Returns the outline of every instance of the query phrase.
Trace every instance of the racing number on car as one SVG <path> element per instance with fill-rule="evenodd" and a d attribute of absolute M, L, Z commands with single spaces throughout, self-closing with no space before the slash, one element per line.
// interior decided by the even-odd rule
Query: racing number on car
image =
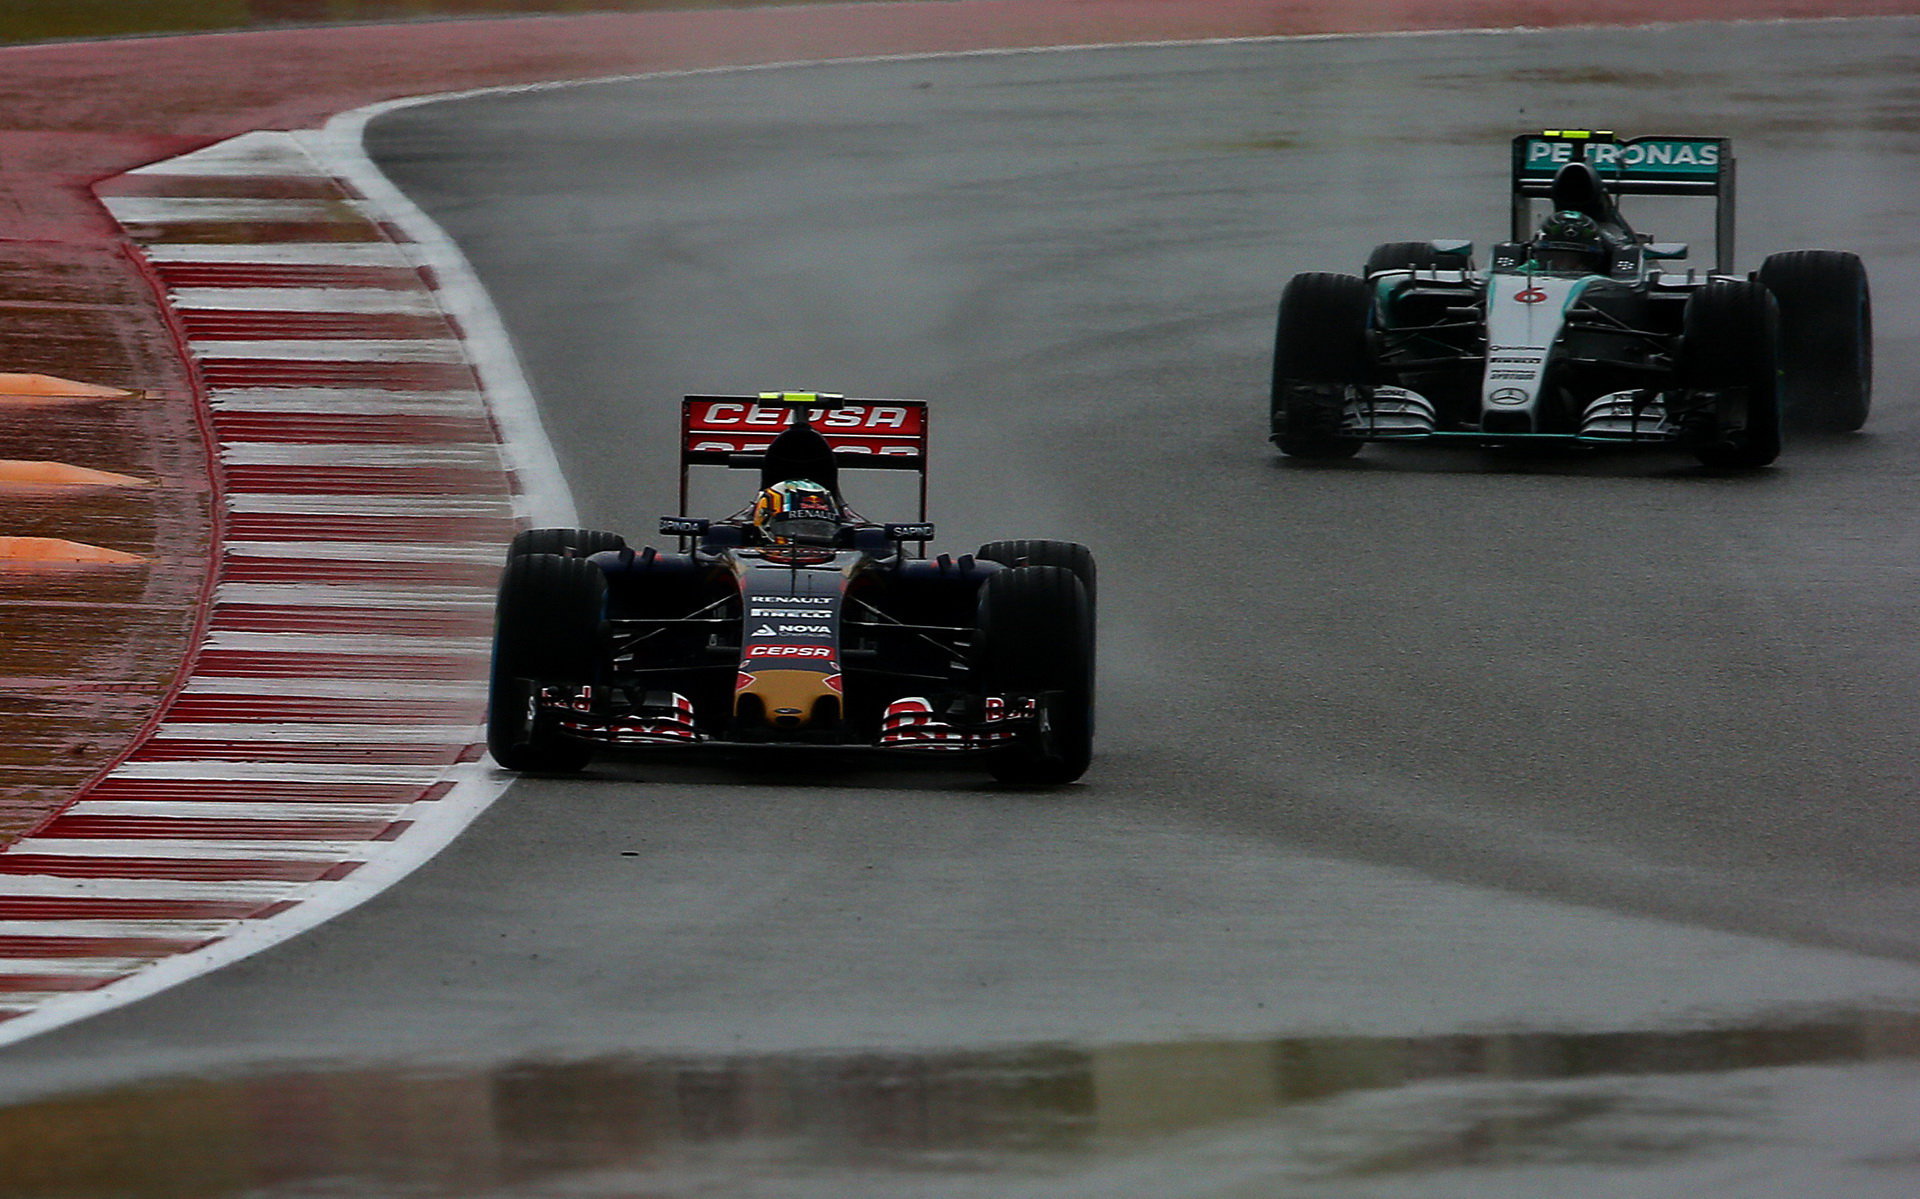
<path fill-rule="evenodd" d="M 1515 295 L 1515 300 L 1521 303 L 1534 304 L 1544 302 L 1549 298 L 1547 292 L 1535 286 L 1530 285 Z"/>

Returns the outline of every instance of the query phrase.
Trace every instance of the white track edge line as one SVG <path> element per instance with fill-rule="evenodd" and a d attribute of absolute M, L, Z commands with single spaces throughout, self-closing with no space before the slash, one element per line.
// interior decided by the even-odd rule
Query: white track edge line
<path fill-rule="evenodd" d="M 348 181 L 414 241 L 398 249 L 434 270 L 442 307 L 459 320 L 487 400 L 502 430 L 505 455 L 517 475 L 523 509 L 544 525 L 577 524 L 575 505 L 502 320 L 474 271 L 452 239 L 374 165 L 361 144 L 366 123 L 382 105 L 334 116 L 321 131 L 296 135 L 298 143 L 322 166 Z M 505 791 L 513 780 L 484 762 L 456 766 L 440 775 L 454 786 L 441 800 L 414 806 L 408 831 L 347 876 L 270 919 L 238 923 L 232 932 L 197 950 L 173 956 L 97 990 L 63 994 L 0 1024 L 1 1047 L 158 993 L 272 947 L 368 901 L 436 856 Z"/>
<path fill-rule="evenodd" d="M 366 153 L 363 142 L 366 123 L 392 105 L 379 104 L 336 115 L 321 130 L 296 132 L 293 138 L 323 167 L 352 184 L 390 222 L 414 240 L 398 248 L 434 273 L 442 308 L 459 322 L 487 401 L 501 430 L 503 454 L 518 480 L 520 492 L 537 523 L 568 527 L 577 523 L 576 503 L 545 430 L 537 404 L 501 317 L 472 266 L 449 235 L 381 172 Z"/>
<path fill-rule="evenodd" d="M 491 804 L 511 781 L 484 764 L 471 764 L 449 774 L 456 786 L 444 799 L 414 808 L 414 823 L 405 836 L 389 844 L 394 851 L 370 856 L 360 868 L 270 919 L 239 922 L 232 933 L 200 949 L 166 958 L 131 976 L 93 991 L 65 994 L 19 1016 L 0 1022 L 1 1047 L 146 997 L 265 950 L 368 901 L 434 857 Z"/>

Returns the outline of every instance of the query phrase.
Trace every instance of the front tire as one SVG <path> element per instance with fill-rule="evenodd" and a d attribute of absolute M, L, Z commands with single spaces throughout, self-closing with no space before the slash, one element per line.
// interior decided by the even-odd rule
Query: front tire
<path fill-rule="evenodd" d="M 1034 566 L 1054 566 L 1068 569 L 1080 580 L 1086 591 L 1089 605 L 1097 605 L 1097 572 L 1092 552 L 1085 546 L 1077 543 L 1036 539 L 995 541 L 981 545 L 974 556 L 1015 568 Z"/>
<path fill-rule="evenodd" d="M 1271 438 L 1287 456 L 1311 459 L 1344 459 L 1356 454 L 1363 442 L 1340 434 L 1348 390 L 1365 383 L 1370 372 L 1366 333 L 1371 304 L 1368 284 L 1355 276 L 1329 273 L 1309 273 L 1295 276 L 1282 294 L 1277 317 L 1270 411 Z"/>
<path fill-rule="evenodd" d="M 596 681 L 604 654 L 607 581 L 602 571 L 586 559 L 531 552 L 511 558 L 503 574 L 496 611 L 496 626 L 489 691 L 488 748 L 497 763 L 508 770 L 543 773 L 577 772 L 591 761 L 593 747 L 564 737 L 532 709 L 540 686 L 584 686 Z"/>
<path fill-rule="evenodd" d="M 1393 270 L 1423 270 L 1453 267 L 1457 269 L 1463 262 L 1463 258 L 1450 258 L 1436 250 L 1430 241 L 1385 242 L 1375 247 L 1366 260 L 1362 275 L 1366 279 L 1380 271 Z"/>
<path fill-rule="evenodd" d="M 1701 463 L 1715 468 L 1752 469 L 1773 463 L 1781 450 L 1781 418 L 1776 343 L 1778 321 L 1776 306 L 1767 289 L 1757 281 L 1715 281 L 1697 290 L 1686 302 L 1679 358 L 1679 383 L 1697 405 L 1683 409 L 1683 422 Z"/>
<path fill-rule="evenodd" d="M 1057 566 L 1030 566 L 994 573 L 983 584 L 972 656 L 972 673 L 976 691 L 982 695 L 1040 696 L 1042 728 L 992 752 L 988 767 L 998 781 L 1020 785 L 1059 785 L 1079 779 L 1090 763 L 1094 718 L 1094 610 L 1085 588 L 1073 571 Z"/>
<path fill-rule="evenodd" d="M 508 553 L 509 560 L 528 554 L 547 554 L 584 558 L 598 552 L 626 548 L 624 538 L 617 533 L 577 528 L 540 528 L 520 531 L 511 541 Z"/>
<path fill-rule="evenodd" d="M 1784 412 L 1793 425 L 1813 431 L 1835 433 L 1856 431 L 1863 426 L 1870 412 L 1873 360 L 1871 298 L 1865 267 L 1857 255 L 1841 251 L 1809 250 L 1775 254 L 1766 259 L 1757 275 L 1778 303 L 1780 360 Z"/>

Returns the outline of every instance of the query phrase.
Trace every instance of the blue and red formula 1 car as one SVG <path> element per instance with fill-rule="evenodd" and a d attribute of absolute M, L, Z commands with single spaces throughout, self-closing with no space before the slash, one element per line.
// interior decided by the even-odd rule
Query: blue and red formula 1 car
<path fill-rule="evenodd" d="M 854 400 L 808 391 L 744 396 L 690 396 L 682 404 L 680 494 L 684 512 L 692 466 L 751 469 L 759 476 L 754 501 L 725 519 L 663 516 L 659 530 L 677 549 L 633 548 L 618 534 L 580 529 L 530 529 L 514 538 L 499 594 L 490 699 L 489 748 L 499 765 L 521 772 L 576 772 L 603 748 L 790 745 L 867 749 L 978 761 L 999 780 L 1024 784 L 1060 784 L 1078 778 L 1089 764 L 1093 731 L 1095 566 L 1085 546 L 1054 540 L 996 541 L 968 555 L 925 557 L 923 547 L 936 531 L 926 520 L 927 407 L 921 400 Z M 907 523 L 872 523 L 845 503 L 839 477 L 848 469 L 918 472 L 919 518 Z"/>

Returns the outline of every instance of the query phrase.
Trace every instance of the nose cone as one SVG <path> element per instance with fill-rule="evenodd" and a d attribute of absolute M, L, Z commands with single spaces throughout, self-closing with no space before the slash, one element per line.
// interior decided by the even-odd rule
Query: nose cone
<path fill-rule="evenodd" d="M 791 670 L 766 670 L 741 675 L 742 684 L 735 694 L 735 719 L 742 727 L 762 727 L 791 730 L 829 728 L 840 720 L 840 697 L 829 681 L 833 676 L 817 671 Z"/>

